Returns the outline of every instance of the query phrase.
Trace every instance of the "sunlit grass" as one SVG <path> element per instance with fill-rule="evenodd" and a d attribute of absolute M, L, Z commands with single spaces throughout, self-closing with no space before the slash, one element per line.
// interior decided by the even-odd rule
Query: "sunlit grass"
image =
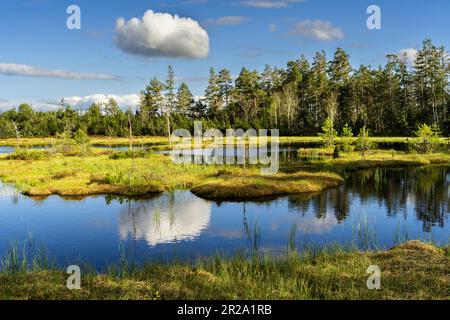
<path fill-rule="evenodd" d="M 268 255 L 247 257 L 241 253 L 227 258 L 220 255 L 190 263 L 157 264 L 153 263 L 140 266 L 112 266 L 104 273 L 100 274 L 91 270 L 82 269 L 82 289 L 70 291 L 66 287 L 67 274 L 62 270 L 34 271 L 26 272 L 22 270 L 14 273 L 0 273 L 0 299 L 250 299 L 444 299 L 448 299 L 450 257 L 447 248 L 442 248 L 416 241 L 412 241 L 388 251 L 364 252 L 337 247 L 318 250 L 303 249 L 300 253 L 290 250 L 282 257 L 275 257 Z M 382 286 L 381 290 L 369 290 L 366 284 L 368 277 L 367 270 L 370 265 L 377 265 L 381 268 Z"/>
<path fill-rule="evenodd" d="M 335 159 L 331 156 L 326 156 L 316 160 L 311 160 L 310 163 L 314 165 L 344 166 L 356 169 L 363 169 L 377 167 L 414 167 L 435 164 L 445 164 L 450 163 L 450 154 L 446 153 L 416 154 L 399 151 L 371 150 L 365 154 L 365 157 L 358 152 L 340 152 L 339 158 Z M 316 153 L 323 154 L 324 150 L 322 149 L 300 149 L 299 153 L 311 156 Z"/>
<path fill-rule="evenodd" d="M 45 196 L 56 194 L 63 196 L 77 196 L 103 194 L 140 195 L 179 189 L 185 190 L 208 185 L 219 186 L 225 192 L 241 196 L 239 186 L 248 190 L 244 195 L 249 198 L 267 195 L 279 195 L 283 194 L 321 191 L 325 188 L 338 185 L 343 180 L 335 174 L 320 173 L 314 174 L 310 173 L 280 174 L 265 177 L 261 176 L 260 168 L 253 166 L 244 169 L 238 166 L 226 165 L 210 165 L 176 164 L 169 157 L 155 154 L 140 158 L 124 159 L 112 159 L 107 155 L 100 154 L 83 157 L 65 157 L 61 155 L 54 155 L 47 159 L 28 161 L 0 159 L 0 177 L 2 181 L 12 183 L 25 194 L 32 196 Z M 209 194 L 202 193 L 205 197 Z"/>

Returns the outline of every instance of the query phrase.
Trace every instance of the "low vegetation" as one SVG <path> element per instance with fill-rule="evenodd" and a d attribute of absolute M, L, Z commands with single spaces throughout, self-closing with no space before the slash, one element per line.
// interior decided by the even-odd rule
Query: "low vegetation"
<path fill-rule="evenodd" d="M 298 151 L 300 156 L 309 157 L 311 160 L 299 164 L 300 167 L 311 167 L 325 169 L 333 171 L 343 167 L 354 170 L 378 167 L 413 167 L 430 165 L 435 164 L 450 164 L 450 154 L 446 153 L 418 154 L 412 154 L 404 152 L 391 150 L 392 151 L 386 151 L 374 150 L 368 151 L 363 155 L 359 152 L 340 152 L 339 158 L 332 158 L 332 149 L 302 149 Z"/>
<path fill-rule="evenodd" d="M 218 256 L 205 260 L 190 263 L 158 264 L 147 264 L 143 266 L 120 266 L 112 267 L 102 274 L 87 270 L 83 270 L 81 290 L 68 290 L 66 286 L 67 274 L 54 268 L 44 269 L 37 267 L 27 273 L 20 268 L 12 273 L 0 272 L 0 299 L 44 299 L 48 300 L 93 299 L 207 299 L 344 299 L 449 299 L 450 267 L 449 248 L 442 248 L 416 241 L 411 241 L 387 251 L 375 252 L 361 252 L 336 248 L 316 250 L 306 249 L 299 254 L 291 249 L 284 257 L 275 258 L 270 256 L 246 258 L 242 253 L 230 258 Z M 367 268 L 373 264 L 381 268 L 381 290 L 371 290 L 367 289 Z"/>
<path fill-rule="evenodd" d="M 56 194 L 63 196 L 83 196 L 101 194 L 140 195 L 178 189 L 194 189 L 197 194 L 209 199 L 215 196 L 206 192 L 210 188 L 221 187 L 229 199 L 234 193 L 236 198 L 241 198 L 242 188 L 246 189 L 245 197 L 249 198 L 290 193 L 309 192 L 317 192 L 329 187 L 335 186 L 342 181 L 337 175 L 324 173 L 310 174 L 303 173 L 289 174 L 278 174 L 273 176 L 263 177 L 258 167 L 249 167 L 244 170 L 236 166 L 175 164 L 168 156 L 147 153 L 141 157 L 129 157 L 128 152 L 121 152 L 108 155 L 94 154 L 83 157 L 78 156 L 70 157 L 58 154 L 44 160 L 10 160 L 6 157 L 0 161 L 0 177 L 4 182 L 12 183 L 25 194 L 32 196 L 46 196 Z M 218 198 L 223 199 L 223 195 L 215 194 Z"/>
<path fill-rule="evenodd" d="M 335 187 L 342 183 L 343 179 L 339 175 L 328 173 L 310 173 L 301 172 L 292 174 L 279 174 L 275 176 L 264 176 L 244 174 L 237 176 L 235 174 L 222 176 L 221 180 L 203 184 L 192 189 L 193 193 L 202 198 L 214 200 L 228 200 L 241 201 L 266 197 L 293 194 L 319 192 L 327 188 Z"/>

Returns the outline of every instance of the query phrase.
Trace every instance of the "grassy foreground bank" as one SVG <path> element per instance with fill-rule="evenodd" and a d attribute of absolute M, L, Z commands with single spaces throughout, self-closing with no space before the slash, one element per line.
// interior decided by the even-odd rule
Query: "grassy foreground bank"
<path fill-rule="evenodd" d="M 0 178 L 3 182 L 12 183 L 26 195 L 42 197 L 56 194 L 62 196 L 85 196 L 98 194 L 141 195 L 179 189 L 186 190 L 193 189 L 198 191 L 198 195 L 208 198 L 224 199 L 220 194 L 212 193 L 219 186 L 228 199 L 233 196 L 240 199 L 244 198 L 249 199 L 265 196 L 309 192 L 317 192 L 337 185 L 343 181 L 341 177 L 332 173 L 304 173 L 284 174 L 280 173 L 272 176 L 263 177 L 259 167 L 240 168 L 236 166 L 176 164 L 169 157 L 155 154 L 133 159 L 111 159 L 108 155 L 98 154 L 84 157 L 67 157 L 60 155 L 54 155 L 44 159 L 34 160 L 9 160 L 5 157 L 0 158 Z M 214 190 L 208 188 L 214 185 Z"/>
<path fill-rule="evenodd" d="M 379 252 L 334 251 L 306 252 L 300 255 L 291 253 L 280 259 L 267 257 L 259 259 L 246 259 L 240 256 L 228 259 L 224 258 L 215 258 L 193 264 L 149 265 L 133 269 L 122 270 L 119 276 L 116 269 L 104 274 L 88 273 L 82 275 L 82 289 L 71 291 L 66 288 L 67 275 L 61 271 L 38 271 L 25 273 L 6 274 L 0 273 L 0 299 L 450 299 L 450 265 L 449 248 L 438 248 L 432 245 L 416 241 L 412 241 L 387 251 Z M 369 276 L 366 272 L 370 265 L 378 265 L 381 270 L 381 290 L 369 290 L 366 285 Z"/>

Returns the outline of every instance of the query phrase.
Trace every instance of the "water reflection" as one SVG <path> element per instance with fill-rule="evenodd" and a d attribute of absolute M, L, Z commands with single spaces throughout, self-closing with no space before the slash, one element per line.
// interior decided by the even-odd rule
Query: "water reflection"
<path fill-rule="evenodd" d="M 39 245 L 45 245 L 52 257 L 65 264 L 84 260 L 100 267 L 116 262 L 120 257 L 118 249 L 122 244 L 127 248 L 132 247 L 135 258 L 150 260 L 154 259 L 168 261 L 173 258 L 207 257 L 218 251 L 229 255 L 244 249 L 251 254 L 262 252 L 281 253 L 289 246 L 301 246 L 303 242 L 313 246 L 332 244 L 355 244 L 362 248 L 375 238 L 380 248 L 390 248 L 406 235 L 411 239 L 433 240 L 441 244 L 448 243 L 450 234 L 449 215 L 450 169 L 446 167 L 428 167 L 403 169 L 377 169 L 346 173 L 346 182 L 339 187 L 317 194 L 290 196 L 265 201 L 238 203 L 228 202 L 216 203 L 200 199 L 188 191 L 178 191 L 155 196 L 147 199 L 130 199 L 110 196 L 104 197 L 99 196 L 71 201 L 54 196 L 38 201 L 19 195 L 15 189 L 6 185 L 0 185 L 0 257 L 7 251 L 7 246 L 12 240 L 23 241 L 31 232 Z"/>
<path fill-rule="evenodd" d="M 306 212 L 312 206 L 318 220 L 323 219 L 331 212 L 338 222 L 342 222 L 350 215 L 352 202 L 360 201 L 362 205 L 376 204 L 385 208 L 387 217 L 394 217 L 398 215 L 406 216 L 408 212 L 407 208 L 413 208 L 417 220 L 422 223 L 423 232 L 431 232 L 432 228 L 436 226 L 443 228 L 448 217 L 449 208 L 450 180 L 449 167 L 423 167 L 407 169 L 373 169 L 354 172 L 348 175 L 346 183 L 340 187 L 326 191 L 308 200 L 301 196 L 289 198 L 290 205 L 301 212 Z"/>
<path fill-rule="evenodd" d="M 199 198 L 194 198 L 188 193 L 168 193 L 152 201 L 128 201 L 127 205 L 121 212 L 119 218 L 119 234 L 121 240 L 126 240 L 130 238 L 134 240 L 145 240 L 151 246 L 189 240 L 193 240 L 201 234 L 210 224 L 211 210 L 211 204 Z"/>

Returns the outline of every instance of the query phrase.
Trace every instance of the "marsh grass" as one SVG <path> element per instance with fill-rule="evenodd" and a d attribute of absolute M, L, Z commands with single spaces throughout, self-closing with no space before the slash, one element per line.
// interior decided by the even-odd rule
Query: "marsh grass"
<path fill-rule="evenodd" d="M 234 197 L 255 198 L 263 196 L 280 195 L 292 193 L 313 192 L 321 191 L 326 188 L 339 185 L 343 180 L 336 174 L 319 173 L 315 174 L 311 173 L 279 174 L 272 176 L 261 176 L 260 168 L 254 166 L 246 168 L 244 174 L 239 166 L 227 165 L 210 165 L 176 164 L 167 156 L 153 154 L 144 158 L 120 159 L 110 159 L 108 155 L 101 154 L 82 157 L 65 157 L 61 155 L 56 155 L 47 160 L 24 161 L 16 161 L 0 159 L 0 177 L 3 181 L 14 184 L 17 188 L 27 195 L 32 196 L 47 196 L 55 194 L 62 196 L 82 196 L 102 194 L 112 194 L 132 196 L 141 195 L 166 191 L 194 189 L 198 195 L 208 198 L 215 197 L 220 200 L 220 195 L 214 195 L 212 191 L 216 191 L 218 187 L 223 191 L 226 197 Z"/>
<path fill-rule="evenodd" d="M 353 171 L 358 170 L 374 168 L 398 168 L 419 167 L 431 165 L 450 164 L 450 153 L 436 153 L 426 154 L 408 153 L 400 151 L 393 152 L 381 150 L 372 150 L 367 152 L 364 157 L 360 153 L 354 152 L 341 152 L 339 158 L 335 159 L 329 156 L 319 157 L 314 157 L 315 149 L 301 149 L 301 152 L 309 155 L 309 160 L 300 162 L 300 163 L 291 165 L 291 169 L 282 167 L 283 171 L 304 170 L 319 170 L 331 172 Z"/>
<path fill-rule="evenodd" d="M 107 267 L 100 273 L 87 263 L 78 264 L 82 267 L 82 290 L 69 291 L 66 287 L 67 274 L 50 262 L 46 251 L 32 253 L 33 242 L 11 243 L 10 249 L 3 260 L 0 275 L 0 299 L 184 299 L 340 299 L 449 299 L 448 284 L 450 280 L 450 247 L 439 247 L 434 244 L 417 241 L 404 242 L 387 251 L 372 246 L 371 250 L 358 248 L 361 243 L 335 244 L 313 246 L 299 240 L 296 223 L 292 225 L 288 237 L 288 244 L 284 253 L 276 254 L 260 252 L 261 232 L 257 220 L 249 222 L 246 229 L 248 247 L 229 256 L 217 252 L 209 257 L 189 260 L 175 259 L 169 263 L 136 261 L 132 248 L 123 243 L 119 245 L 119 258 L 117 263 Z M 378 265 L 382 271 L 382 290 L 367 290 L 367 268 L 372 265 Z M 356 236 L 368 244 L 377 243 L 371 238 L 377 234 L 369 230 L 368 220 L 361 217 Z"/>
<path fill-rule="evenodd" d="M 63 270 L 43 270 L 26 272 L 22 267 L 13 273 L 5 272 L 0 273 L 0 299 L 202 299 L 448 299 L 449 268 L 450 262 L 447 248 L 441 248 L 417 241 L 410 241 L 387 251 L 369 251 L 361 252 L 354 249 L 338 246 L 304 249 L 299 252 L 290 250 L 284 255 L 275 257 L 268 254 L 248 256 L 241 251 L 230 257 L 215 255 L 209 258 L 189 262 L 175 262 L 170 264 L 148 263 L 141 265 L 132 264 L 124 258 L 118 265 L 111 267 L 104 273 L 98 273 L 86 267 L 82 268 L 82 289 L 71 291 L 65 287 L 67 276 Z M 382 290 L 368 290 L 366 286 L 367 275 L 366 271 L 369 266 L 376 264 L 382 269 Z"/>
<path fill-rule="evenodd" d="M 18 273 L 22 273 L 30 271 L 36 272 L 44 270 L 50 270 L 54 269 L 56 265 L 54 261 L 49 258 L 48 251 L 45 246 L 36 249 L 34 240 L 30 237 L 26 240 L 21 242 L 16 241 L 12 241 L 9 245 L 5 255 L 0 260 L 0 271 L 5 274 L 13 275 Z"/>
<path fill-rule="evenodd" d="M 400 222 L 398 223 L 393 236 L 393 242 L 396 244 L 400 244 L 409 241 L 409 233 L 407 228 L 406 225 L 401 225 Z"/>
<path fill-rule="evenodd" d="M 352 222 L 352 226 L 354 234 L 355 234 L 354 238 L 356 239 L 356 243 L 357 247 L 363 250 L 375 250 L 379 248 L 379 245 L 377 235 L 377 230 L 371 226 L 375 224 L 371 220 L 370 222 L 367 214 L 363 214 L 357 218 L 356 222 Z"/>

